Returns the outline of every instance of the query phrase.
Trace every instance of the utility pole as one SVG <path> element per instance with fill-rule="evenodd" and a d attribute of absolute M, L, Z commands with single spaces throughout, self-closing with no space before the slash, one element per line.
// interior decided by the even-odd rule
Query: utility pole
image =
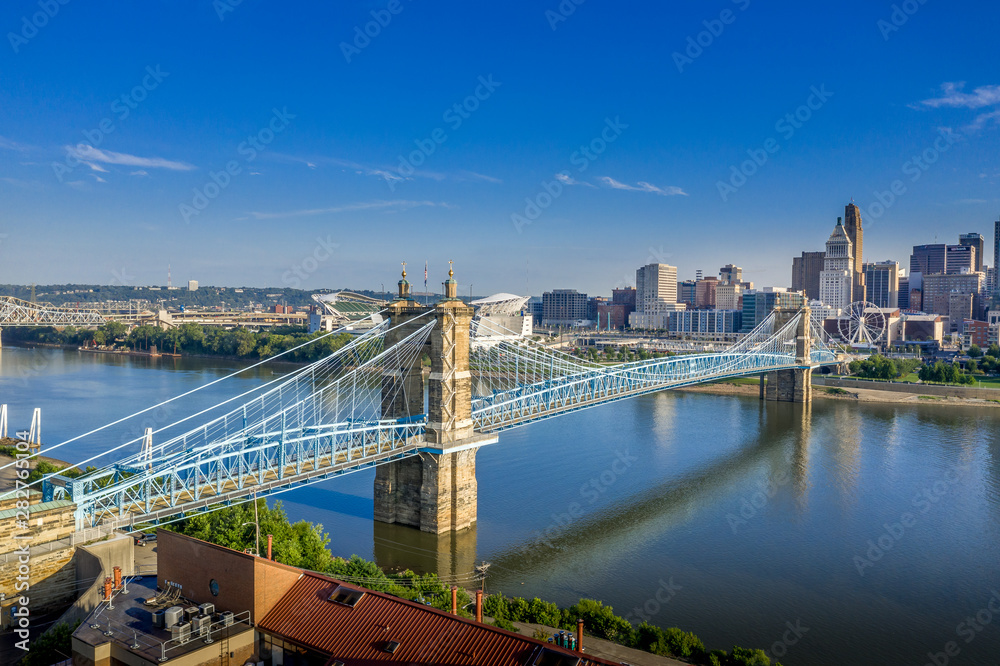
<path fill-rule="evenodd" d="M 485 585 L 486 575 L 488 570 L 491 565 L 489 562 L 483 561 L 481 565 L 476 566 L 475 568 L 480 577 L 481 583 L 481 589 L 485 595 Z"/>

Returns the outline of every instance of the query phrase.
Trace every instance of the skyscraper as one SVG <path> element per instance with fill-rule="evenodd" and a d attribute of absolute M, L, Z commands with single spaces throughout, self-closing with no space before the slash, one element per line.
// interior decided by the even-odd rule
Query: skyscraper
<path fill-rule="evenodd" d="M 995 273 L 994 284 L 994 294 L 1000 294 L 1000 218 L 995 222 L 994 233 L 994 237 L 993 268 Z"/>
<path fill-rule="evenodd" d="M 977 272 L 984 272 L 985 252 L 985 241 L 983 236 L 978 233 L 973 232 L 959 235 L 959 245 L 973 247 L 975 251 L 975 259 L 976 263 L 973 270 Z"/>
<path fill-rule="evenodd" d="M 819 299 L 820 274 L 824 268 L 825 252 L 802 252 L 801 257 L 793 257 L 792 276 L 792 291 L 803 291 L 809 299 Z"/>
<path fill-rule="evenodd" d="M 677 303 L 677 268 L 666 264 L 649 264 L 636 270 L 636 308 L 638 312 L 647 313 L 654 313 L 663 310 L 664 305 Z"/>
<path fill-rule="evenodd" d="M 841 310 L 847 307 L 852 301 L 853 286 L 857 283 L 854 276 L 852 243 L 843 224 L 842 219 L 838 218 L 837 225 L 827 241 L 824 269 L 820 275 L 820 300 L 828 306 L 836 310 Z"/>
<path fill-rule="evenodd" d="M 859 207 L 852 202 L 845 206 L 844 228 L 851 243 L 851 268 L 853 273 L 852 292 L 852 300 L 860 300 L 865 292 L 865 278 L 863 266 L 863 234 L 862 221 Z"/>
<path fill-rule="evenodd" d="M 909 271 L 912 277 L 913 273 L 927 274 L 946 273 L 946 254 L 947 246 L 944 244 L 931 244 L 925 245 L 913 246 L 913 253 L 911 253 Z"/>
<path fill-rule="evenodd" d="M 882 308 L 895 308 L 899 306 L 899 270 L 898 263 L 894 261 L 886 261 L 875 263 L 864 263 L 866 281 L 865 286 L 865 300 Z"/>
<path fill-rule="evenodd" d="M 976 254 L 975 246 L 971 245 L 948 245 L 946 252 L 946 273 L 953 274 L 957 274 L 965 272 L 977 272 L 976 267 L 977 263 L 981 264 L 982 262 Z"/>
<path fill-rule="evenodd" d="M 740 283 L 743 281 L 742 268 L 732 264 L 728 264 L 720 269 L 719 276 L 721 281 L 725 283 Z"/>

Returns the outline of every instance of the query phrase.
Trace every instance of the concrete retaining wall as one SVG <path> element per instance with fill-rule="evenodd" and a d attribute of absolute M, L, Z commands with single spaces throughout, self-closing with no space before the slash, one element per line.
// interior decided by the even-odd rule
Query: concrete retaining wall
<path fill-rule="evenodd" d="M 99 603 L 103 594 L 103 584 L 105 577 L 113 576 L 113 570 L 116 565 L 121 568 L 123 575 L 130 575 L 135 571 L 134 546 L 132 537 L 123 535 L 106 541 L 77 548 L 75 559 L 75 588 L 80 593 L 77 599 L 50 628 L 50 630 L 62 623 L 72 624 L 87 617 Z"/>
<path fill-rule="evenodd" d="M 904 393 L 911 393 L 946 397 L 1000 400 L 1000 389 L 949 386 L 926 384 L 903 383 L 876 381 L 852 378 L 840 378 L 824 375 L 814 374 L 813 379 L 814 385 L 835 387 L 876 390 Z"/>

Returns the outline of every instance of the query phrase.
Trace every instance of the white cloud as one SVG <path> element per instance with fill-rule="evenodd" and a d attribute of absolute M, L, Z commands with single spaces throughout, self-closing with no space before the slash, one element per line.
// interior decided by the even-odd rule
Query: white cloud
<path fill-rule="evenodd" d="M 41 191 L 44 189 L 40 181 L 34 180 L 26 180 L 14 178 L 5 177 L 0 178 L 0 182 L 4 182 L 18 188 L 33 191 Z"/>
<path fill-rule="evenodd" d="M 375 201 L 358 203 L 319 209 L 307 209 L 279 212 L 250 212 L 251 216 L 258 220 L 317 215 L 322 214 L 331 214 L 369 210 L 400 210 L 421 207 L 435 207 L 452 208 L 451 204 L 426 201 L 392 200 L 394 201 Z"/>
<path fill-rule="evenodd" d="M 2 136 L 0 136 L 0 149 L 10 150 L 23 152 L 28 150 L 30 147 Z"/>
<path fill-rule="evenodd" d="M 593 188 L 596 187 L 590 183 L 579 181 L 575 179 L 566 172 L 561 172 L 554 175 L 557 181 L 569 186 L 578 185 Z"/>
<path fill-rule="evenodd" d="M 988 85 L 975 88 L 971 94 L 963 92 L 965 82 L 948 82 L 941 84 L 942 96 L 925 100 L 920 103 L 933 108 L 946 107 L 976 109 L 1000 104 L 1000 85 Z"/>
<path fill-rule="evenodd" d="M 139 169 L 131 172 L 130 171 L 130 175 L 137 176 L 149 176 L 148 172 L 142 169 Z"/>
<path fill-rule="evenodd" d="M 970 125 L 965 128 L 968 131 L 977 131 L 982 129 L 993 121 L 996 123 L 1000 123 L 1000 110 L 990 112 L 978 115 L 976 119 Z"/>
<path fill-rule="evenodd" d="M 101 150 L 85 144 L 80 144 L 74 147 L 66 147 L 70 153 L 96 170 L 103 171 L 103 169 L 98 168 L 93 164 L 96 162 L 137 167 L 156 168 L 162 168 L 181 171 L 192 170 L 196 167 L 189 164 L 157 157 L 143 157 L 121 153 Z"/>
<path fill-rule="evenodd" d="M 491 176 L 470 171 L 461 171 L 459 177 L 464 177 L 469 180 L 474 180 L 483 181 L 495 184 L 502 184 L 502 180 Z"/>
<path fill-rule="evenodd" d="M 651 184 L 645 181 L 638 181 L 635 186 L 626 184 L 618 181 L 610 177 L 605 176 L 598 179 L 611 188 L 622 190 L 652 193 L 664 196 L 673 196 L 677 195 L 688 196 L 680 187 L 674 186 L 659 187 Z"/>
<path fill-rule="evenodd" d="M 959 205 L 973 205 L 984 204 L 989 203 L 984 199 L 968 198 L 970 199 L 958 199 L 955 203 Z"/>

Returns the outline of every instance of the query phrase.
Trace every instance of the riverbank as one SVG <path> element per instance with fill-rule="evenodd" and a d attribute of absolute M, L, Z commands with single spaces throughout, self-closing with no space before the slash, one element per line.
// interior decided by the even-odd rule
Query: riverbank
<path fill-rule="evenodd" d="M 906 386 L 914 390 L 900 392 L 898 385 L 887 388 L 879 387 L 878 383 L 872 381 L 872 388 L 843 388 L 813 384 L 813 398 L 870 403 L 957 405 L 1000 408 L 1000 396 L 995 399 L 933 395 L 920 391 L 920 385 L 912 384 Z M 760 388 L 759 383 L 742 382 L 738 383 L 729 383 L 721 382 L 673 389 L 678 391 L 719 395 L 736 395 L 752 397 L 759 397 Z"/>

